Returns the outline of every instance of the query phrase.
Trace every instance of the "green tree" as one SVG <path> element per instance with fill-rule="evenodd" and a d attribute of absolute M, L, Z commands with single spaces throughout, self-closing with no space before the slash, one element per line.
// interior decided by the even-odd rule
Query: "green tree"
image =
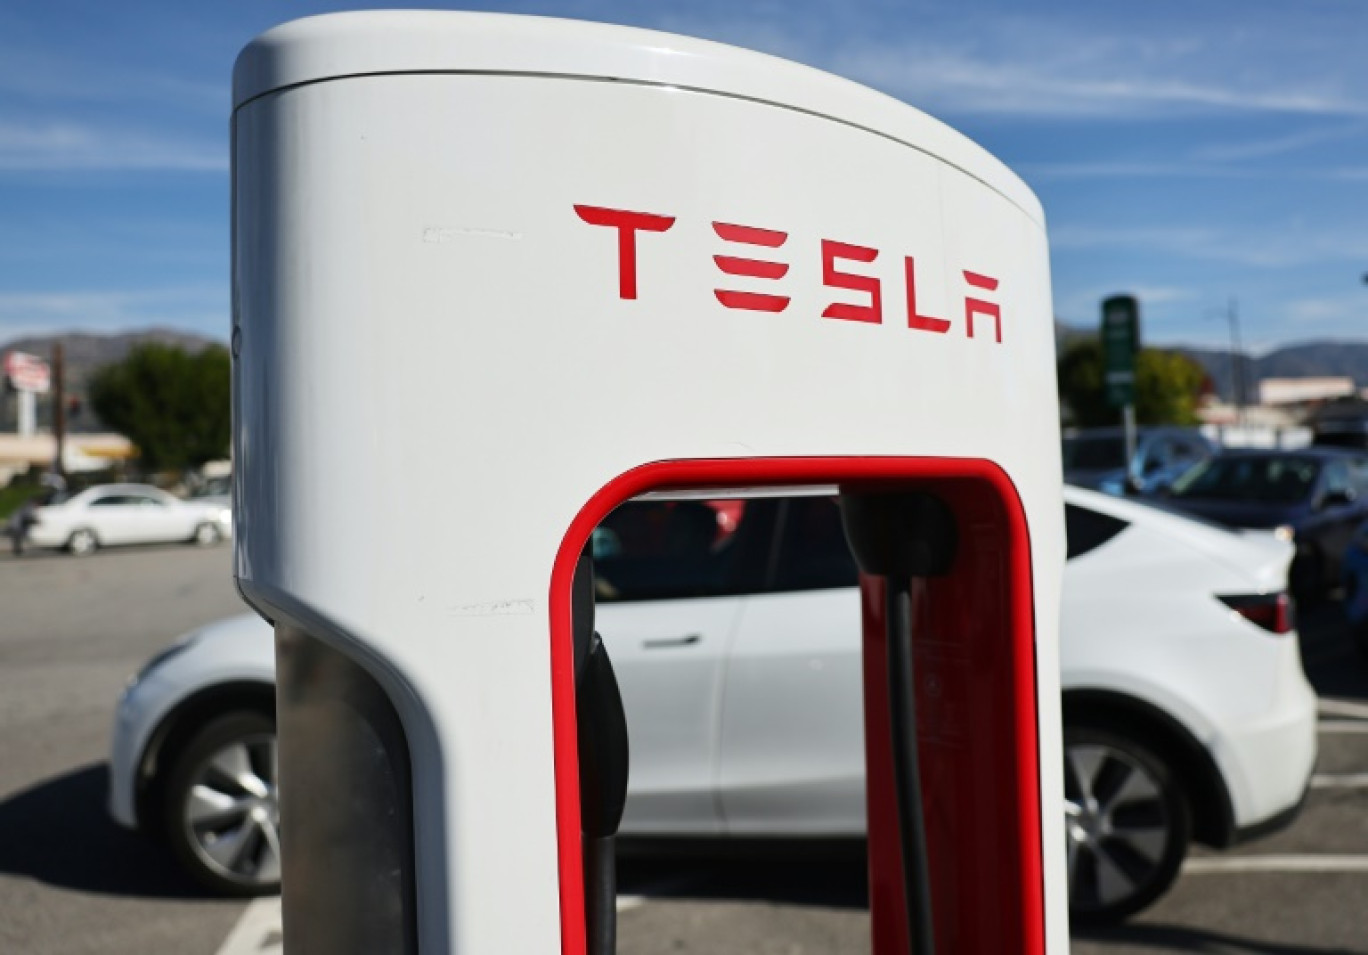
<path fill-rule="evenodd" d="M 137 447 L 144 467 L 150 470 L 192 467 L 227 456 L 231 431 L 231 362 L 227 349 L 215 345 L 193 353 L 174 346 L 147 344 L 136 347 L 123 361 L 101 367 L 88 385 L 92 409 L 107 425 L 127 437 Z"/>
<path fill-rule="evenodd" d="M 1196 414 L 1197 402 L 1205 377 L 1203 368 L 1194 361 L 1176 352 L 1145 348 L 1137 355 L 1135 395 L 1137 423 L 1190 425 L 1198 423 Z M 1104 383 L 1104 366 L 1101 345 L 1096 339 L 1076 342 L 1066 350 L 1057 367 L 1059 394 L 1072 410 L 1076 424 L 1087 427 L 1119 424 L 1122 412 L 1107 404 Z"/>
<path fill-rule="evenodd" d="M 1199 423 L 1196 411 L 1206 374 L 1201 365 L 1181 353 L 1155 349 L 1141 349 L 1137 361 L 1136 392 L 1136 407 L 1137 421 L 1142 424 L 1194 425 Z"/>

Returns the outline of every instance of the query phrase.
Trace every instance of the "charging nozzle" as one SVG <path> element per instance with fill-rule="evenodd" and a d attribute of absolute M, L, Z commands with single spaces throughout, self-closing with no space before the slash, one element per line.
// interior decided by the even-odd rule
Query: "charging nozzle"
<path fill-rule="evenodd" d="M 865 573 L 892 578 L 940 576 L 949 572 L 958 547 L 958 530 L 953 512 L 939 497 L 925 492 L 902 490 L 850 490 L 842 487 L 839 500 L 845 534 L 856 561 Z"/>

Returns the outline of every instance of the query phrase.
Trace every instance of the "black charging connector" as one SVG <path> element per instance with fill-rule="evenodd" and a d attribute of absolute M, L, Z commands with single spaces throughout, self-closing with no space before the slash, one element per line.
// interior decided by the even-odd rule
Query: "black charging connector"
<path fill-rule="evenodd" d="M 584 872 L 587 955 L 613 955 L 616 945 L 616 881 L 615 840 L 625 804 L 629 765 L 629 750 L 626 721 L 618 685 L 607 651 L 594 628 L 594 580 L 592 556 L 587 552 L 579 558 L 572 587 L 572 609 L 581 818 Z"/>
<path fill-rule="evenodd" d="M 886 630 L 890 728 L 910 955 L 934 955 L 933 915 L 917 741 L 912 634 L 912 578 L 944 575 L 950 571 L 958 546 L 958 530 L 953 512 L 939 497 L 923 492 L 892 490 L 842 490 L 839 498 L 845 535 L 857 563 L 865 573 L 886 578 Z"/>

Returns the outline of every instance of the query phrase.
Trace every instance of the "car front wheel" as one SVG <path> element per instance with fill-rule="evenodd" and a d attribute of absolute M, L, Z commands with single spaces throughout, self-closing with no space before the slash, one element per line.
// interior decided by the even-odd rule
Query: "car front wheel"
<path fill-rule="evenodd" d="M 1118 921 L 1150 904 L 1171 886 L 1178 874 L 1189 844 L 1191 823 L 1187 799 L 1162 759 L 1144 743 L 1109 730 L 1089 727 L 1065 727 L 1065 818 L 1071 919 L 1077 924 L 1103 924 Z"/>
<path fill-rule="evenodd" d="M 72 532 L 67 543 L 67 548 L 70 553 L 77 556 L 84 556 L 93 553 L 98 547 L 98 540 L 92 530 L 81 528 Z"/>
<path fill-rule="evenodd" d="M 196 544 L 200 546 L 211 546 L 217 544 L 221 539 L 221 534 L 218 528 L 214 525 L 210 523 L 202 523 L 196 527 L 192 540 Z"/>
<path fill-rule="evenodd" d="M 228 714 L 206 725 L 189 743 L 172 766 L 167 792 L 165 825 L 170 847 L 183 867 L 205 886 L 223 895 L 248 896 L 271 893 L 279 890 L 280 860 L 276 733 L 273 719 L 255 711 Z"/>

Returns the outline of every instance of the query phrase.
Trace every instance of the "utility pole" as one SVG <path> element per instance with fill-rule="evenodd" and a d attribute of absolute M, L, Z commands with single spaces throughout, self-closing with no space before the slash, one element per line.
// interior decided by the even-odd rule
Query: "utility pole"
<path fill-rule="evenodd" d="M 64 451 L 66 424 L 66 407 L 64 387 L 64 361 L 63 346 L 60 341 L 53 345 L 52 375 L 53 379 L 53 432 L 55 440 L 55 452 L 52 470 L 58 476 L 65 478 L 64 461 Z"/>
<path fill-rule="evenodd" d="M 1237 425 L 1244 426 L 1244 396 L 1245 392 L 1244 365 L 1242 353 L 1242 345 L 1239 328 L 1237 300 L 1232 296 L 1228 302 L 1227 317 L 1230 329 L 1233 400 Z"/>

